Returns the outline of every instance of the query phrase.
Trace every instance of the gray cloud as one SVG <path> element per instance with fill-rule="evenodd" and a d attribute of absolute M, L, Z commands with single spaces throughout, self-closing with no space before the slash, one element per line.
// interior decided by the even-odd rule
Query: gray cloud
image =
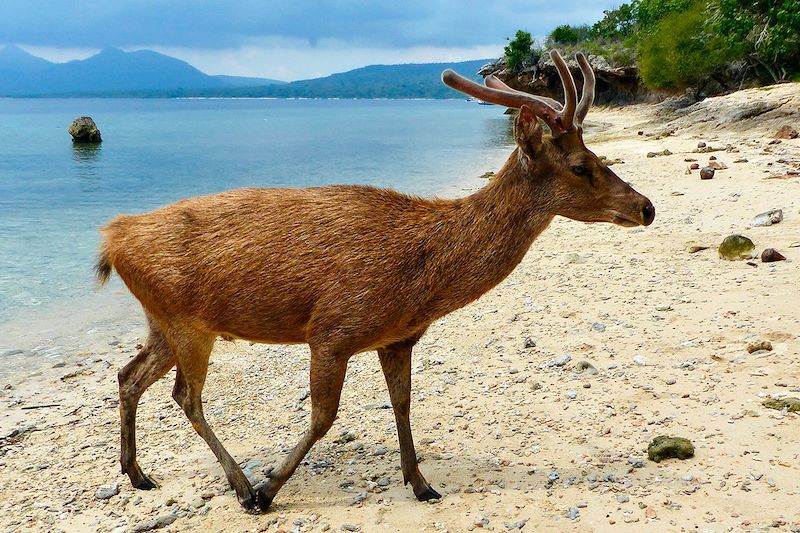
<path fill-rule="evenodd" d="M 443 0 L 410 0 L 403 2 L 374 2 L 347 0 L 325 2 L 305 0 L 97 0 L 91 3 L 62 0 L 20 0 L 0 3 L 0 43 L 24 43 L 32 45 L 56 47 L 126 47 L 140 45 L 156 45 L 180 47 L 227 48 L 245 45 L 267 38 L 301 39 L 313 44 L 321 40 L 337 40 L 364 47 L 467 46 L 501 42 L 520 28 L 542 36 L 558 24 L 591 22 L 601 17 L 602 11 L 618 3 L 611 0 L 594 1 L 568 0 L 498 0 L 490 2 Z"/>

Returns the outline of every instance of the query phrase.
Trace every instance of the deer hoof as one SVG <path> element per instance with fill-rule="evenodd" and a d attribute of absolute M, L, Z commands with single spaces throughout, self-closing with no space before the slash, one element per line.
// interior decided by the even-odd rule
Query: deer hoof
<path fill-rule="evenodd" d="M 139 478 L 135 481 L 132 480 L 132 484 L 134 488 L 141 490 L 151 490 L 159 488 L 159 486 L 153 479 L 143 473 L 140 480 Z"/>
<path fill-rule="evenodd" d="M 415 494 L 416 498 L 420 501 L 427 501 L 437 499 L 441 499 L 441 495 L 439 493 L 429 486 L 419 494 Z"/>

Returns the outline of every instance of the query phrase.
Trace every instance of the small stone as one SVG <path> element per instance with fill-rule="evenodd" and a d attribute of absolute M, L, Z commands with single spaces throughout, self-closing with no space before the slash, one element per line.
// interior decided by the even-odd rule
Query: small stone
<path fill-rule="evenodd" d="M 546 362 L 544 366 L 549 367 L 562 367 L 566 365 L 571 359 L 570 355 L 567 354 L 560 357 L 551 360 Z"/>
<path fill-rule="evenodd" d="M 566 393 L 566 397 L 569 399 L 573 399 L 573 400 L 577 398 L 577 394 L 576 391 L 572 390 L 571 390 Z"/>
<path fill-rule="evenodd" d="M 596 368 L 589 362 L 584 360 L 580 360 L 575 365 L 575 371 L 578 373 L 584 373 L 594 375 L 598 372 Z"/>
<path fill-rule="evenodd" d="M 202 497 L 196 497 L 189 503 L 190 507 L 195 508 L 193 509 L 198 509 L 204 506 L 206 502 Z"/>
<path fill-rule="evenodd" d="M 645 517 L 648 519 L 652 520 L 656 518 L 657 518 L 657 514 L 655 510 L 651 507 L 649 507 L 649 506 L 645 508 Z"/>
<path fill-rule="evenodd" d="M 700 141 L 699 143 L 698 141 L 697 148 L 699 149 L 704 148 L 708 145 L 704 142 Z"/>
<path fill-rule="evenodd" d="M 710 246 L 701 244 L 694 241 L 687 241 L 685 249 L 686 251 L 691 254 L 710 248 Z"/>
<path fill-rule="evenodd" d="M 774 209 L 769 211 L 762 213 L 753 218 L 749 225 L 752 227 L 761 227 L 768 226 L 779 223 L 783 220 L 783 211 L 780 209 Z"/>
<path fill-rule="evenodd" d="M 725 238 L 718 248 L 719 258 L 732 261 L 752 258 L 755 247 L 753 241 L 746 237 L 741 235 L 734 234 Z"/>
<path fill-rule="evenodd" d="M 767 341 L 759 341 L 748 344 L 747 349 L 748 353 L 752 354 L 757 351 L 763 350 L 768 351 L 772 351 L 773 349 L 771 342 Z"/>
<path fill-rule="evenodd" d="M 765 263 L 783 261 L 787 258 L 779 252 L 773 248 L 767 248 L 762 252 L 761 257 L 761 261 Z"/>
<path fill-rule="evenodd" d="M 694 456 L 694 447 L 688 439 L 680 437 L 659 436 L 652 440 L 647 449 L 649 459 L 657 463 L 667 458 L 671 458 L 686 459 Z"/>
<path fill-rule="evenodd" d="M 356 525 L 346 524 L 342 524 L 341 526 L 341 530 L 344 531 L 356 532 L 361 531 L 361 527 Z"/>
<path fill-rule="evenodd" d="M 559 475 L 557 471 L 554 470 L 549 473 L 548 474 L 548 479 L 551 481 L 555 481 L 559 479 Z"/>
<path fill-rule="evenodd" d="M 656 311 L 666 312 L 667 311 L 672 311 L 672 306 L 669 304 L 661 304 L 656 306 Z"/>
<path fill-rule="evenodd" d="M 774 398 L 768 399 L 762 402 L 762 406 L 772 409 L 781 410 L 786 410 L 789 412 L 800 412 L 800 398 L 788 397 L 787 398 L 777 399 Z"/>
<path fill-rule="evenodd" d="M 776 139 L 793 139 L 798 137 L 798 131 L 789 125 L 783 125 L 776 133 L 774 137 Z"/>
<path fill-rule="evenodd" d="M 576 520 L 580 515 L 579 509 L 576 507 L 570 507 L 566 515 L 566 517 L 572 520 Z"/>
<path fill-rule="evenodd" d="M 113 485 L 105 485 L 100 487 L 96 490 L 95 495 L 96 499 L 101 500 L 106 500 L 118 494 L 119 494 L 119 486 L 115 484 Z"/>
<path fill-rule="evenodd" d="M 592 324 L 592 329 L 598 332 L 603 332 L 606 330 L 606 326 L 604 324 L 597 322 L 596 322 Z"/>
<path fill-rule="evenodd" d="M 362 492 L 357 494 L 353 497 L 352 504 L 358 504 L 364 501 L 367 497 L 367 492 Z"/>
<path fill-rule="evenodd" d="M 630 465 L 634 468 L 643 468 L 644 466 L 644 461 L 642 458 L 634 457 L 629 457 L 627 461 L 629 465 Z"/>
<path fill-rule="evenodd" d="M 536 342 L 533 338 L 529 337 L 526 337 L 522 346 L 526 349 L 536 348 Z"/>
<path fill-rule="evenodd" d="M 647 362 L 646 358 L 640 355 L 638 355 L 633 358 L 633 361 L 636 365 L 641 366 L 646 366 Z"/>
<path fill-rule="evenodd" d="M 696 170 L 700 168 L 700 167 L 699 163 L 695 162 L 693 163 L 691 163 L 689 167 L 691 171 L 692 170 Z"/>
<path fill-rule="evenodd" d="M 714 176 L 715 170 L 709 166 L 708 166 L 701 168 L 700 174 L 700 178 L 703 180 L 709 180 L 713 178 Z"/>
<path fill-rule="evenodd" d="M 630 499 L 628 495 L 624 494 L 618 494 L 616 497 L 618 503 L 625 503 L 629 502 Z"/>
<path fill-rule="evenodd" d="M 178 518 L 176 514 L 168 514 L 162 515 L 150 520 L 144 521 L 139 523 L 131 529 L 132 533 L 138 533 L 163 528 L 173 523 Z"/>

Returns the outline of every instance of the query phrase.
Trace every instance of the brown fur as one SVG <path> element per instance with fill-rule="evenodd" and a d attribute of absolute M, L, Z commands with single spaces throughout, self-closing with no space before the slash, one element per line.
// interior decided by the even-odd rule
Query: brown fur
<path fill-rule="evenodd" d="M 532 243 L 557 214 L 588 221 L 609 221 L 627 225 L 651 221 L 642 211 L 650 202 L 625 184 L 584 147 L 579 130 L 556 138 L 544 138 L 534 112 L 524 106 L 516 122 L 517 148 L 490 184 L 469 197 L 453 200 L 429 200 L 371 187 L 342 186 L 302 189 L 244 189 L 184 200 L 146 214 L 117 217 L 103 229 L 105 238 L 96 270 L 100 281 L 106 281 L 113 267 L 142 305 L 150 322 L 150 336 L 141 353 L 119 372 L 122 431 L 121 463 L 135 487 L 152 488 L 156 484 L 141 471 L 135 457 L 135 410 L 143 390 L 177 364 L 178 371 L 173 396 L 217 456 L 244 507 L 265 510 L 315 441 L 325 435 L 335 417 L 347 364 L 353 354 L 377 349 L 395 409 L 404 478 L 421 500 L 439 497 L 418 470 L 409 421 L 411 350 L 433 321 L 471 302 L 502 281 L 522 259 Z M 220 335 L 267 343 L 309 343 L 312 355 L 310 373 L 312 419 L 310 428 L 283 464 L 272 473 L 269 480 L 254 489 L 205 423 L 200 397 L 214 340 Z"/>

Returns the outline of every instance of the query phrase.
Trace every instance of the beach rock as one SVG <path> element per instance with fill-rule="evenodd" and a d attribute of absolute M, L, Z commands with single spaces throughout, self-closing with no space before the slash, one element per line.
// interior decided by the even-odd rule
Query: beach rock
<path fill-rule="evenodd" d="M 170 513 L 148 520 L 139 523 L 131 529 L 132 533 L 139 533 L 163 528 L 173 523 L 178 518 L 177 515 Z"/>
<path fill-rule="evenodd" d="M 92 143 L 99 143 L 102 141 L 100 131 L 91 117 L 83 116 L 75 119 L 69 127 L 68 130 L 73 139 L 73 143 L 79 144 Z"/>
<path fill-rule="evenodd" d="M 772 351 L 773 349 L 771 342 L 767 341 L 759 341 L 748 344 L 747 349 L 748 353 L 752 354 L 754 352 L 763 350 L 766 351 Z"/>
<path fill-rule="evenodd" d="M 750 224 L 751 227 L 761 227 L 768 226 L 779 223 L 783 220 L 783 211 L 780 209 L 774 209 L 769 211 L 762 213 L 753 218 Z"/>
<path fill-rule="evenodd" d="M 798 137 L 798 131 L 789 125 L 783 125 L 776 133 L 774 137 L 776 139 L 793 139 Z"/>
<path fill-rule="evenodd" d="M 686 459 L 694 456 L 694 447 L 688 439 L 680 437 L 659 436 L 652 440 L 647 449 L 648 457 L 651 460 L 658 463 L 664 459 L 671 458 Z"/>
<path fill-rule="evenodd" d="M 660 156 L 667 156 L 672 155 L 671 151 L 667 149 L 662 150 L 664 151 L 654 152 L 648 152 L 646 156 L 648 158 L 652 158 Z"/>
<path fill-rule="evenodd" d="M 580 360 L 575 365 L 575 371 L 579 373 L 584 373 L 593 375 L 598 373 L 597 369 L 589 362 L 584 360 Z"/>
<path fill-rule="evenodd" d="M 700 149 L 704 148 L 708 145 L 704 142 L 700 141 L 699 143 L 698 141 L 697 148 Z"/>
<path fill-rule="evenodd" d="M 99 487 L 96 491 L 95 494 L 96 499 L 101 500 L 106 500 L 118 494 L 119 494 L 119 486 L 115 484 L 116 485 L 107 485 Z"/>
<path fill-rule="evenodd" d="M 728 168 L 726 164 L 723 162 L 718 161 L 714 160 L 710 160 L 707 166 L 707 167 L 712 169 L 716 171 L 717 170 L 724 170 Z"/>
<path fill-rule="evenodd" d="M 695 241 L 687 241 L 685 249 L 686 251 L 691 254 L 710 248 L 710 246 L 700 244 Z"/>
<path fill-rule="evenodd" d="M 689 167 L 691 171 L 692 170 L 696 170 L 700 168 L 700 167 L 699 163 L 698 163 L 694 162 L 696 163 L 691 163 Z"/>
<path fill-rule="evenodd" d="M 770 398 L 762 402 L 763 406 L 771 409 L 782 410 L 786 410 L 789 412 L 800 412 L 800 398 L 789 397 L 781 399 Z"/>
<path fill-rule="evenodd" d="M 712 179 L 714 176 L 715 170 L 712 168 L 708 166 L 701 168 L 700 175 L 701 180 L 705 180 Z"/>
<path fill-rule="evenodd" d="M 523 344 L 524 349 L 528 349 L 535 348 L 536 346 L 536 342 L 533 338 L 529 337 L 525 337 Z"/>
<path fill-rule="evenodd" d="M 762 262 L 772 262 L 783 261 L 787 258 L 779 252 L 773 248 L 767 248 L 762 252 L 761 257 Z"/>
<path fill-rule="evenodd" d="M 755 247 L 754 243 L 748 238 L 742 235 L 734 234 L 725 238 L 718 248 L 719 257 L 726 260 L 733 261 L 752 258 Z"/>

